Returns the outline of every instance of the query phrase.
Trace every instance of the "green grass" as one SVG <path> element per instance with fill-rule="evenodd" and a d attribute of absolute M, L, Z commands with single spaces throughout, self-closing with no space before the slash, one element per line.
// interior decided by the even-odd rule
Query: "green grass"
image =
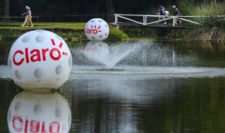
<path fill-rule="evenodd" d="M 196 4 L 192 2 L 185 0 L 181 0 L 179 4 L 180 10 L 183 16 L 184 15 L 195 15 L 208 16 L 221 15 L 225 15 L 225 2 L 221 3 L 215 2 Z"/>
<path fill-rule="evenodd" d="M 0 37 L 9 37 L 7 36 L 13 37 L 17 37 L 27 31 L 31 30 L 40 29 L 44 29 L 52 31 L 58 34 L 64 38 L 65 40 L 72 41 L 85 41 L 87 40 L 84 34 L 84 31 L 85 23 L 69 22 L 36 22 L 34 23 L 34 27 L 22 27 L 20 26 L 22 22 L 0 22 Z M 117 40 L 119 41 L 128 40 L 128 36 L 123 32 L 117 28 L 112 26 L 110 26 L 110 31 L 108 40 Z"/>
<path fill-rule="evenodd" d="M 124 41 L 129 39 L 127 34 L 126 34 L 123 32 L 118 28 L 111 26 L 110 27 L 110 33 L 109 34 L 110 38 L 114 39 L 115 40 L 119 40 Z"/>
<path fill-rule="evenodd" d="M 225 25 L 225 19 L 220 17 L 215 17 L 218 15 L 225 15 L 225 2 L 221 2 L 221 3 L 214 1 L 197 4 L 193 2 L 185 0 L 181 0 L 179 3 L 180 10 L 183 16 L 184 15 L 202 16 L 206 16 L 205 18 L 201 18 L 201 23 L 203 23 L 203 25 L 209 28 L 216 27 L 224 29 Z"/>
<path fill-rule="evenodd" d="M 22 21 L 21 23 L 17 22 L 0 22 L 0 29 L 5 29 L 22 30 L 41 29 L 39 28 L 44 29 L 56 29 L 54 28 L 61 29 L 68 29 L 79 30 L 83 30 L 85 25 L 85 23 L 77 23 L 73 22 L 75 23 L 70 22 L 70 23 L 54 22 L 55 23 L 51 22 L 36 22 L 34 23 L 34 27 L 21 27 Z"/>

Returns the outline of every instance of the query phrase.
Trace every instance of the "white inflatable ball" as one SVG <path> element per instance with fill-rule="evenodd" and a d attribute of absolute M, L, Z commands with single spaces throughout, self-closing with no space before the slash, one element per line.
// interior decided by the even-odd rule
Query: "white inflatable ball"
<path fill-rule="evenodd" d="M 65 41 L 59 36 L 52 32 L 44 30 L 34 30 L 26 33 L 22 35 L 15 41 L 10 50 L 8 61 L 8 65 L 11 73 L 11 77 L 17 85 L 24 89 L 36 89 L 41 90 L 56 89 L 62 85 L 68 78 L 71 70 L 72 64 L 72 58 L 71 53 Z"/>
<path fill-rule="evenodd" d="M 90 40 L 103 40 L 107 38 L 108 38 L 109 32 L 109 27 L 108 25 L 103 19 L 99 18 L 94 18 L 90 20 L 89 20 L 85 26 L 85 31 L 84 29 L 86 37 Z"/>
<path fill-rule="evenodd" d="M 23 92 L 17 95 L 16 95 L 12 101 L 8 110 L 7 119 L 8 127 L 10 132 L 13 133 L 68 133 L 70 129 L 71 125 L 71 112 L 70 107 L 67 101 L 64 97 L 57 93 L 41 94 L 29 92 Z"/>

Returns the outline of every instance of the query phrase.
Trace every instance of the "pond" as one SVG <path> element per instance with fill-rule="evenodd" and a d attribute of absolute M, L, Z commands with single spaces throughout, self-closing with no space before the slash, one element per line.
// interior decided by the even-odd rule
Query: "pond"
<path fill-rule="evenodd" d="M 15 40 L 13 39 L 0 40 L 1 47 L 0 52 L 0 84 L 1 88 L 0 99 L 0 132 L 8 132 L 12 128 L 26 132 L 34 130 L 51 131 L 57 128 L 57 124 L 55 125 L 50 123 L 54 115 L 59 121 L 58 129 L 67 130 L 68 127 L 71 133 L 78 132 L 115 132 L 130 133 L 134 132 L 159 133 L 177 133 L 181 132 L 186 133 L 213 132 L 217 133 L 224 132 L 225 128 L 225 57 L 225 46 L 223 43 L 197 42 L 178 42 L 174 43 L 164 42 L 155 42 L 141 39 L 128 42 L 89 42 L 84 44 L 72 43 L 77 46 L 70 49 L 73 55 L 73 68 L 69 79 L 56 93 L 48 94 L 25 92 L 14 84 L 9 75 L 9 71 L 7 67 L 7 58 L 10 44 Z M 7 123 L 13 111 L 19 111 L 25 114 L 26 118 L 17 117 L 14 123 Z M 33 115 L 39 115 L 40 120 L 35 120 Z M 72 112 L 72 118 L 68 118 L 68 111 Z M 44 106 L 49 110 L 42 110 Z M 23 108 L 32 108 L 27 110 Z"/>

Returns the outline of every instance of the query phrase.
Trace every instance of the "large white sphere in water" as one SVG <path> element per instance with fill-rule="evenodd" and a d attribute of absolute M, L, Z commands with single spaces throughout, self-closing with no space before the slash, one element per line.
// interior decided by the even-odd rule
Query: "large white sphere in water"
<path fill-rule="evenodd" d="M 103 19 L 99 18 L 94 18 L 90 20 L 89 20 L 85 26 L 85 31 L 84 29 L 86 37 L 90 40 L 103 40 L 107 38 L 108 38 L 109 32 L 109 27 L 108 25 Z"/>
<path fill-rule="evenodd" d="M 8 65 L 11 73 L 11 77 L 17 85 L 24 89 L 34 89 L 43 90 L 56 89 L 62 85 L 68 78 L 71 70 L 72 64 L 72 58 L 71 53 L 65 41 L 59 36 L 52 32 L 44 30 L 34 30 L 26 33 L 22 35 L 15 41 L 10 50 L 8 61 Z"/>
<path fill-rule="evenodd" d="M 17 95 L 16 95 L 12 101 L 8 110 L 7 120 L 8 124 L 9 131 L 12 133 L 64 133 L 68 133 L 70 129 L 71 123 L 71 112 L 70 107 L 67 101 L 64 97 L 57 93 L 41 94 L 29 92 L 23 92 Z"/>

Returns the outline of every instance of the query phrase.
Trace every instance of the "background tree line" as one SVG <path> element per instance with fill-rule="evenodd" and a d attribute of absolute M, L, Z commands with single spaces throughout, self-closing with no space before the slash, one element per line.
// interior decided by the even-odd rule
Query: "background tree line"
<path fill-rule="evenodd" d="M 179 3 L 185 3 L 185 4 L 189 3 L 193 5 L 193 4 L 197 6 L 204 4 L 215 2 L 216 3 L 220 3 L 225 1 L 225 0 L 1 0 L 0 3 L 0 16 L 20 16 L 20 14 L 24 11 L 24 7 L 28 4 L 31 8 L 33 13 L 33 15 L 47 17 L 61 16 L 78 15 L 91 15 L 102 16 L 108 18 L 114 14 L 112 13 L 138 13 L 145 14 L 143 13 L 155 14 L 158 10 L 159 5 L 163 5 L 169 8 L 174 4 L 179 5 Z M 182 4 L 178 7 L 183 9 Z"/>

